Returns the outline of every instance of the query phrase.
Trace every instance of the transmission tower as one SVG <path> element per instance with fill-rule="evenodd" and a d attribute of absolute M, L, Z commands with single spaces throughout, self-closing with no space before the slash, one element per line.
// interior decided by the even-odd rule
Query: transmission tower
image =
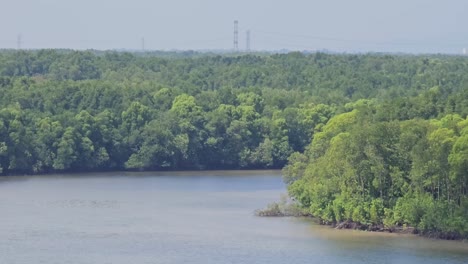
<path fill-rule="evenodd" d="M 234 22 L 234 42 L 233 40 L 234 47 L 234 51 L 237 52 L 238 50 L 238 22 L 236 19 Z"/>
<path fill-rule="evenodd" d="M 22 37 L 20 33 L 17 37 L 17 49 L 20 50 L 22 45 Z"/>
<path fill-rule="evenodd" d="M 250 30 L 247 30 L 246 33 L 246 52 L 250 52 Z"/>

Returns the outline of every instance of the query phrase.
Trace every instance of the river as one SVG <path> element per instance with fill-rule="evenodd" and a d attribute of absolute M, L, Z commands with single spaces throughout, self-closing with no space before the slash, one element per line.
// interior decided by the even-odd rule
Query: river
<path fill-rule="evenodd" d="M 253 211 L 277 200 L 286 191 L 278 171 L 246 171 L 242 172 L 212 171 L 211 172 L 119 173 L 56 175 L 0 178 L 0 264 L 10 264 L 55 263 L 59 264 L 198 263 L 202 264 L 215 263 L 325 263 L 336 264 L 373 263 L 409 263 L 413 264 L 468 263 L 468 244 L 463 242 L 432 240 L 409 235 L 382 234 L 345 230 L 335 230 L 329 227 L 316 225 L 307 219 L 289 218 L 263 218 L 254 216 Z"/>

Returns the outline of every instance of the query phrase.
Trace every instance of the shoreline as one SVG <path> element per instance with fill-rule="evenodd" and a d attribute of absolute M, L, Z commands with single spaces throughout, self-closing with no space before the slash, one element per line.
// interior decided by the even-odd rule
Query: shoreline
<path fill-rule="evenodd" d="M 443 240 L 460 241 L 462 242 L 468 239 L 464 238 L 457 233 L 446 233 L 434 231 L 428 232 L 422 232 L 416 228 L 411 226 L 404 227 L 402 226 L 398 226 L 386 227 L 382 224 L 376 225 L 371 224 L 371 225 L 362 224 L 348 220 L 338 223 L 333 223 L 329 224 L 325 223 L 320 223 L 323 225 L 327 225 L 339 230 L 341 229 L 356 230 L 372 232 L 379 233 L 390 233 L 410 235 L 414 235 L 426 238 L 433 239 Z"/>
<path fill-rule="evenodd" d="M 302 217 L 311 219 L 319 225 L 326 226 L 338 230 L 352 230 L 376 233 L 389 233 L 405 235 L 412 235 L 430 239 L 466 242 L 468 239 L 464 238 L 457 233 L 446 233 L 434 231 L 424 233 L 414 227 L 408 226 L 407 227 L 399 226 L 386 227 L 382 224 L 377 225 L 371 224 L 364 224 L 348 220 L 337 223 L 328 222 L 309 214 L 302 208 L 295 204 L 282 201 L 281 203 L 273 203 L 268 205 L 267 208 L 257 210 L 253 213 L 259 217 L 291 217 L 298 218 Z"/>
<path fill-rule="evenodd" d="M 198 174 L 207 173 L 211 175 L 222 172 L 243 175 L 241 174 L 256 173 L 265 173 L 269 172 L 277 174 L 281 174 L 283 170 L 279 169 L 182 169 L 178 170 L 107 170 L 85 171 L 71 171 L 53 172 L 43 173 L 21 174 L 20 173 L 14 174 L 10 174 L 0 175 L 0 179 L 8 177 L 33 177 L 56 176 L 61 176 L 70 175 L 68 176 L 81 175 L 85 176 L 90 175 L 101 175 L 121 173 L 122 175 L 135 174 L 156 174 L 154 175 L 169 174 L 191 173 Z"/>

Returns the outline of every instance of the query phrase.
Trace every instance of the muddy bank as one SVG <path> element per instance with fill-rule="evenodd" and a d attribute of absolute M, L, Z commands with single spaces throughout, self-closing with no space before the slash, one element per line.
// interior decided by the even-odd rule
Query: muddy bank
<path fill-rule="evenodd" d="M 354 222 L 349 220 L 338 223 L 330 223 L 322 221 L 320 222 L 325 225 L 329 225 L 335 228 L 336 229 L 349 229 L 366 231 L 377 232 L 402 233 L 400 234 L 418 234 L 418 230 L 413 227 L 396 227 L 398 226 L 390 227 L 386 227 L 382 224 L 376 225 L 372 224 L 368 225 L 366 224 L 362 224 L 358 222 Z"/>
<path fill-rule="evenodd" d="M 312 217 L 306 210 L 290 199 L 286 196 L 281 196 L 280 202 L 276 202 L 269 204 L 266 208 L 262 209 L 258 209 L 254 212 L 256 216 L 265 217 Z"/>
<path fill-rule="evenodd" d="M 320 222 L 325 225 L 329 225 L 337 229 L 349 229 L 366 231 L 375 232 L 385 232 L 403 234 L 411 234 L 423 236 L 429 238 L 449 240 L 464 240 L 464 237 L 458 233 L 454 232 L 426 231 L 426 232 L 419 230 L 414 227 L 408 227 L 398 226 L 386 227 L 382 224 L 377 225 L 371 224 L 369 225 L 351 221 L 347 220 L 339 223 L 329 223 L 322 221 Z"/>
<path fill-rule="evenodd" d="M 338 229 L 345 229 L 366 231 L 373 232 L 384 232 L 402 234 L 412 234 L 434 239 L 453 240 L 464 240 L 464 237 L 455 232 L 441 232 L 437 231 L 423 232 L 414 227 L 397 226 L 387 227 L 382 224 L 374 225 L 376 224 L 364 224 L 348 220 L 337 223 L 325 221 L 317 218 L 311 215 L 305 210 L 296 204 L 283 200 L 282 202 L 269 204 L 266 208 L 257 210 L 255 211 L 255 215 L 262 217 L 309 217 L 315 219 L 320 224 L 329 226 Z"/>

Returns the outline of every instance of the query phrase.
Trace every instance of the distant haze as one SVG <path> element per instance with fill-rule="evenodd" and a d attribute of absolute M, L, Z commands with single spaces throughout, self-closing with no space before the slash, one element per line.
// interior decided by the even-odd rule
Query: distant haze
<path fill-rule="evenodd" d="M 462 54 L 463 48 L 468 48 L 468 0 L 329 0 L 325 1 L 303 0 L 278 1 L 274 0 L 173 0 L 169 1 L 151 0 L 1 0 L 0 33 L 0 48 L 17 48 L 18 44 L 25 49 L 52 48 L 91 49 L 127 49 L 138 50 L 143 48 L 143 41 L 146 50 L 229 50 L 233 48 L 233 20 L 239 20 L 239 51 L 246 48 L 246 31 L 251 30 L 251 50 L 327 50 L 341 52 L 371 52 L 440 53 Z"/>

